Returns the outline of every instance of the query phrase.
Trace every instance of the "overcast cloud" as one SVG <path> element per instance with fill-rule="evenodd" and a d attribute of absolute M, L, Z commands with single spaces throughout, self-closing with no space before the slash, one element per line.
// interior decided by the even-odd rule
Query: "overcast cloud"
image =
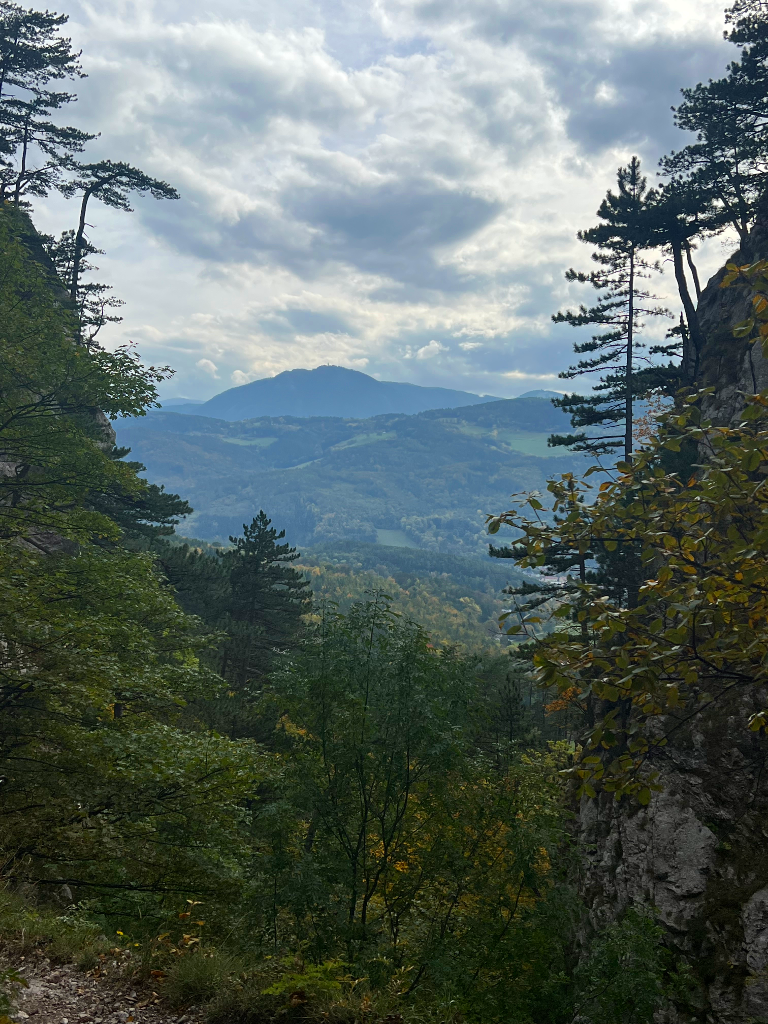
<path fill-rule="evenodd" d="M 659 155 L 686 140 L 673 126 L 670 109 L 683 87 L 720 74 L 735 52 L 722 38 L 723 20 L 720 0 L 503 0 L 375 0 L 371 2 L 276 0 L 209 5 L 201 0 L 102 0 L 97 4 L 68 0 L 52 6 L 70 15 L 69 33 L 83 52 L 88 78 L 79 84 L 75 123 L 101 133 L 92 156 L 126 160 L 175 185 L 183 197 L 177 202 L 140 201 L 133 216 L 94 206 L 90 211 L 93 241 L 105 250 L 100 274 L 126 302 L 124 322 L 105 336 L 110 345 L 133 339 L 146 360 L 172 364 L 178 373 L 163 393 L 204 399 L 228 387 L 295 367 L 337 363 L 390 379 L 511 396 L 536 387 L 564 387 L 555 374 L 568 364 L 573 338 L 568 327 L 551 325 L 550 313 L 583 297 L 563 281 L 563 269 L 586 262 L 590 251 L 575 241 L 575 230 L 588 225 L 619 164 L 638 152 L 652 178 Z M 37 206 L 37 226 L 52 232 L 71 226 L 76 212 L 60 199 Z M 724 241 L 718 240 L 700 255 L 707 274 L 722 261 Z M 674 301 L 669 272 L 657 286 Z"/>

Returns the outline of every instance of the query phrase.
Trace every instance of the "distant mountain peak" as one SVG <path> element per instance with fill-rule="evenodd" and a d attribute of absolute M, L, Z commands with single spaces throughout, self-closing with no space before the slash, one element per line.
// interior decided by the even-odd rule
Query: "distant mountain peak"
<path fill-rule="evenodd" d="M 364 418 L 391 413 L 412 414 L 440 408 L 454 408 L 487 403 L 498 399 L 457 390 L 378 380 L 361 371 L 325 363 L 313 369 L 295 369 L 282 372 L 273 377 L 264 378 L 227 390 L 195 408 L 195 414 L 231 421 L 278 416 Z"/>

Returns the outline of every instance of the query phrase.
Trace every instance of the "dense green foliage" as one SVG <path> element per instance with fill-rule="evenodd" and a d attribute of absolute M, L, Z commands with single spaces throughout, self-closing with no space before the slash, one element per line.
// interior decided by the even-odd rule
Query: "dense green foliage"
<path fill-rule="evenodd" d="M 231 735 L 265 737 L 275 725 L 268 719 L 262 722 L 256 709 L 258 693 L 275 666 L 299 645 L 305 634 L 312 595 L 305 577 L 291 565 L 300 556 L 288 543 L 278 543 L 283 539 L 262 510 L 249 526 L 244 524 L 242 536 L 230 538 L 231 546 L 205 552 L 201 549 L 162 541 L 151 544 L 157 568 L 172 588 L 183 610 L 200 617 L 217 639 L 202 656 L 205 664 L 227 683 L 221 698 L 196 708 L 206 721 Z"/>
<path fill-rule="evenodd" d="M 632 792 L 647 804 L 655 781 L 651 754 L 683 720 L 733 696 L 734 692 L 762 687 L 766 660 L 765 609 L 766 594 L 765 537 L 766 481 L 761 469 L 768 462 L 768 394 L 749 396 L 739 424 L 717 427 L 702 418 L 698 395 L 688 399 L 685 410 L 668 414 L 661 423 L 659 438 L 632 463 L 619 463 L 616 481 L 603 483 L 594 502 L 587 503 L 568 477 L 550 484 L 560 518 L 553 526 L 513 511 L 491 520 L 493 531 L 505 523 L 523 531 L 517 546 L 521 566 L 546 565 L 549 547 L 570 551 L 572 562 L 601 546 L 611 551 L 627 545 L 640 548 L 641 575 L 635 601 L 617 600 L 605 580 L 582 578 L 549 614 L 570 626 L 539 640 L 534 657 L 544 682 L 570 694 L 582 709 L 588 750 L 577 771 L 588 794 L 594 794 L 594 780 L 617 794 Z M 699 452 L 698 466 L 682 475 L 667 468 L 668 455 L 686 448 Z M 768 715 L 761 706 L 744 721 L 754 730 L 763 729 Z M 590 708 L 596 699 L 606 711 L 589 722 Z M 527 629 L 525 617 L 509 629 L 518 633 Z M 663 716 L 662 729 L 648 724 Z"/>
<path fill-rule="evenodd" d="M 231 800 L 260 775 L 259 756 L 228 741 L 177 728 L 183 705 L 213 692 L 220 683 L 200 667 L 196 652 L 202 643 L 196 623 L 185 617 L 154 571 L 151 558 L 120 548 L 121 526 L 103 511 L 104 500 L 115 495 L 140 502 L 147 489 L 132 468 L 113 458 L 110 429 L 103 414 L 138 413 L 155 398 L 154 385 L 162 372 L 144 368 L 128 352 L 92 352 L 74 343 L 76 325 L 68 310 L 56 301 L 51 282 L 17 236 L 18 217 L 4 215 L 0 221 L 0 279 L 3 310 L 0 369 L 2 473 L 0 480 L 2 591 L 0 679 L 0 761 L 3 826 L 2 862 L 5 875 L 59 885 L 65 880 L 132 893 L 180 888 L 179 877 L 166 861 L 167 847 L 178 847 L 178 866 L 209 888 L 218 885 L 216 864 L 235 827 Z"/>
<path fill-rule="evenodd" d="M 461 644 L 468 648 L 480 650 L 497 646 L 502 638 L 497 625 L 504 607 L 502 595 L 487 584 L 482 590 L 462 586 L 446 575 L 422 575 L 418 573 L 399 573 L 395 576 L 390 575 L 388 568 L 379 561 L 373 569 L 364 569 L 343 559 L 335 565 L 329 565 L 321 558 L 303 555 L 300 565 L 306 573 L 316 599 L 328 601 L 345 610 L 371 592 L 379 591 L 387 594 L 395 611 L 418 622 L 428 631 L 434 642 Z"/>

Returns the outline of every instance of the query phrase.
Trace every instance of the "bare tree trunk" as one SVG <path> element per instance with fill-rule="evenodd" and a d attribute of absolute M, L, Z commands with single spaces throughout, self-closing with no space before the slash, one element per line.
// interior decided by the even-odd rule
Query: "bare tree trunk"
<path fill-rule="evenodd" d="M 93 191 L 87 188 L 83 194 L 78 229 L 75 237 L 73 254 L 72 273 L 72 277 L 70 287 L 70 299 L 75 307 L 77 304 L 77 297 L 80 271 L 82 260 L 82 254 L 84 246 L 84 236 L 86 224 L 86 215 L 88 202 Z"/>
<path fill-rule="evenodd" d="M 688 344 L 684 336 L 683 369 L 689 383 L 695 381 L 698 375 L 700 354 L 703 347 L 703 337 L 699 323 L 696 309 L 691 298 L 686 279 L 682 253 L 682 241 L 674 240 L 671 244 L 673 256 L 674 271 L 679 292 L 688 326 Z"/>
<path fill-rule="evenodd" d="M 686 241 L 685 247 L 687 263 L 692 275 L 696 294 L 697 302 L 700 300 L 702 291 L 697 270 L 692 257 L 692 253 L 690 241 Z"/>
<path fill-rule="evenodd" d="M 26 168 L 29 139 L 29 119 L 25 126 L 22 147 L 22 154 L 20 170 L 16 180 L 14 196 L 14 205 L 18 208 L 20 201 L 21 189 L 26 172 Z"/>
<path fill-rule="evenodd" d="M 626 462 L 631 459 L 633 444 L 633 383 L 632 379 L 633 367 L 634 298 L 635 254 L 633 246 L 630 252 L 629 275 L 628 322 L 627 332 L 625 392 L 625 432 L 624 455 Z"/>

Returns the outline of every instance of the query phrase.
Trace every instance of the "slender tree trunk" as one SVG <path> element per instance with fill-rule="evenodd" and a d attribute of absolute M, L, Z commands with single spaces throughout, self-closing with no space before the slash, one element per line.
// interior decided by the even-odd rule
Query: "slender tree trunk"
<path fill-rule="evenodd" d="M 634 246 L 630 248 L 629 279 L 628 318 L 626 355 L 625 402 L 625 433 L 624 456 L 627 461 L 631 459 L 633 443 L 632 433 L 633 429 L 633 342 L 634 320 L 634 295 L 635 255 Z"/>
<path fill-rule="evenodd" d="M 688 345 L 684 343 L 683 366 L 686 377 L 689 383 L 695 381 L 698 375 L 700 354 L 703 347 L 703 337 L 699 323 L 696 309 L 691 298 L 686 279 L 682 253 L 682 242 L 674 239 L 671 244 L 676 281 L 688 325 Z"/>
<path fill-rule="evenodd" d="M 15 57 L 18 47 L 19 38 L 18 27 L 17 32 L 14 38 L 13 48 L 8 56 L 8 60 L 2 63 L 0 67 L 0 101 L 2 98 L 3 90 L 5 85 L 6 73 L 7 68 Z M 0 205 L 4 205 L 6 192 L 5 183 L 0 190 Z"/>
<path fill-rule="evenodd" d="M 29 122 L 25 127 L 22 146 L 22 154 L 20 170 L 16 182 L 14 194 L 14 205 L 18 208 L 20 200 L 21 190 L 23 181 L 26 171 L 26 165 L 28 148 L 29 134 Z"/>
<path fill-rule="evenodd" d="M 686 241 L 685 245 L 686 259 L 693 278 L 697 301 L 698 302 L 701 297 L 701 288 L 698 273 L 692 257 L 692 252 L 690 242 Z"/>
<path fill-rule="evenodd" d="M 82 261 L 82 254 L 84 246 L 84 235 L 86 223 L 86 215 L 88 202 L 92 193 L 92 189 L 86 189 L 83 194 L 78 229 L 75 237 L 73 254 L 72 277 L 70 288 L 70 298 L 74 306 L 77 304 L 77 297 L 80 269 Z"/>
<path fill-rule="evenodd" d="M 680 314 L 680 328 L 682 345 L 683 359 L 682 358 L 683 365 L 683 369 L 685 369 L 685 360 L 686 354 L 689 350 L 690 340 L 687 323 L 682 311 Z"/>
<path fill-rule="evenodd" d="M 737 198 L 738 205 L 740 226 L 739 233 L 743 241 L 749 234 L 749 215 L 748 206 L 744 196 L 741 183 L 742 179 L 740 172 L 738 154 L 734 149 L 733 157 L 734 155 L 735 177 L 734 186 Z"/>
<path fill-rule="evenodd" d="M 594 727 L 595 719 L 595 699 L 589 692 L 586 703 L 587 723 L 590 728 Z M 585 587 L 586 581 L 586 563 L 585 552 L 579 551 L 579 577 L 581 585 Z M 589 640 L 588 628 L 586 618 L 580 622 L 581 637 L 583 644 L 587 647 Z"/>

